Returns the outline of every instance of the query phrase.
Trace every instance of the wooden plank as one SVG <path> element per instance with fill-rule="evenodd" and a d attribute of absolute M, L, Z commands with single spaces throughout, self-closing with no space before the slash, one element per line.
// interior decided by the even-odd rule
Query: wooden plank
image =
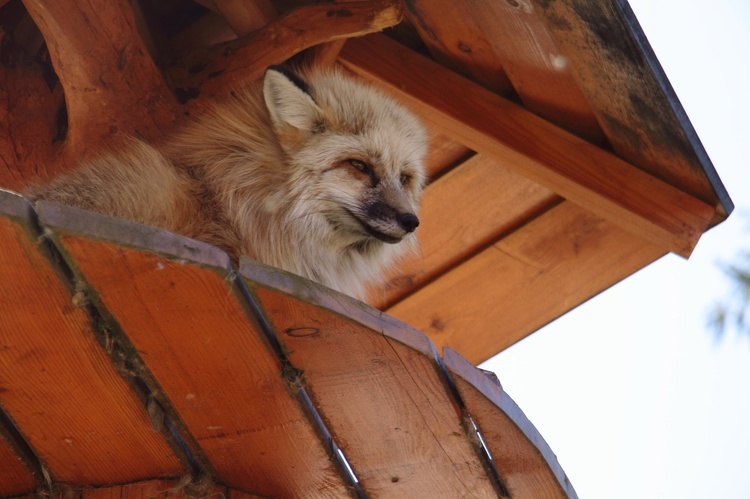
<path fill-rule="evenodd" d="M 434 59 L 441 64 L 493 91 L 505 96 L 513 95 L 514 90 L 497 55 L 473 17 L 466 2 L 433 0 L 429 1 L 405 0 L 406 16 L 417 32 Z"/>
<path fill-rule="evenodd" d="M 293 275 L 246 260 L 241 264 L 241 271 L 252 293 L 256 295 L 291 362 L 303 372 L 303 378 L 333 437 L 338 442 L 355 472 L 365 493 L 377 497 L 497 497 L 492 481 L 485 473 L 482 460 L 462 427 L 460 412 L 444 381 L 434 346 L 424 335 L 355 300 Z"/>
<path fill-rule="evenodd" d="M 217 473 L 218 480 L 232 487 L 267 496 L 298 496 L 315 491 L 323 495 L 347 495 L 346 485 L 328 456 L 322 442 L 301 406 L 290 392 L 289 382 L 283 378 L 281 363 L 250 314 L 245 294 L 236 282 L 227 255 L 212 246 L 161 230 L 49 203 L 39 203 L 40 220 L 52 231 L 77 270 L 96 291 L 100 302 L 129 338 L 141 358 Z"/>
<path fill-rule="evenodd" d="M 412 107 L 441 132 L 454 136 L 465 145 L 496 160 L 520 174 L 640 237 L 684 256 L 689 255 L 714 214 L 713 208 L 600 149 L 519 107 L 381 35 L 349 40 L 339 59 L 353 71 L 382 84 Z"/>
<path fill-rule="evenodd" d="M 470 149 L 450 138 L 444 135 L 430 131 L 428 150 L 425 160 L 426 173 L 430 180 L 434 180 L 452 167 L 457 165 L 470 157 L 473 153 Z"/>
<path fill-rule="evenodd" d="M 454 350 L 447 348 L 444 352 L 445 365 L 451 374 L 466 409 L 476 424 L 511 497 L 543 499 L 577 499 L 577 495 L 549 446 L 533 425 L 499 384 L 495 384 Z"/>
<path fill-rule="evenodd" d="M 0 257 L 0 352 L 1 404 L 36 453 L 57 481 L 76 484 L 93 484 L 127 482 L 154 476 L 176 475 L 182 472 L 182 467 L 163 437 L 153 431 L 144 407 L 115 368 L 90 329 L 88 315 L 76 303 L 69 289 L 43 254 L 44 246 L 38 243 L 39 233 L 34 230 L 32 208 L 19 196 L 0 190 L 0 239 L 4 242 Z"/>
<path fill-rule="evenodd" d="M 717 208 L 717 222 L 724 219 L 732 211 L 733 205 L 698 137 L 627 2 L 590 0 L 550 1 L 531 0 L 535 9 L 545 23 L 554 42 L 571 66 L 571 73 L 586 96 L 617 154 L 633 164 Z"/>
<path fill-rule="evenodd" d="M 319 4 L 301 7 L 287 14 L 248 36 L 211 47 L 207 49 L 191 51 L 171 69 L 171 75 L 179 88 L 200 90 L 200 98 L 191 103 L 195 106 L 199 106 L 218 95 L 226 93 L 231 89 L 257 80 L 269 66 L 283 62 L 306 48 L 326 42 L 380 31 L 401 21 L 401 9 L 391 0 L 370 0 L 337 4 Z"/>
<path fill-rule="evenodd" d="M 438 61 L 477 82 L 503 96 L 509 96 L 515 91 L 526 108 L 552 122 L 592 142 L 603 143 L 604 136 L 589 105 L 566 68 L 565 60 L 560 54 L 542 22 L 527 2 L 507 1 L 466 0 L 459 2 L 448 0 L 410 0 L 407 5 L 413 23 Z M 487 69 L 491 75 L 500 74 L 512 84 L 507 89 L 488 86 L 481 74 L 476 76 L 476 70 Z M 457 63 L 466 59 L 471 69 L 465 70 Z"/>
<path fill-rule="evenodd" d="M 508 347 L 579 304 L 657 259 L 665 253 L 663 249 L 649 244 L 568 202 L 564 202 L 529 223 L 386 311 L 422 331 L 440 347 L 448 346 L 454 349 L 476 365 Z"/>
<path fill-rule="evenodd" d="M 417 233 L 420 246 L 417 252 L 393 270 L 382 287 L 374 289 L 371 294 L 373 305 L 379 308 L 386 308 L 438 275 L 453 267 L 559 201 L 558 197 L 546 189 L 505 168 L 493 160 L 481 155 L 476 155 L 442 177 L 426 189 L 419 215 L 421 222 Z"/>
<path fill-rule="evenodd" d="M 214 485 L 208 481 L 204 483 L 194 483 L 189 480 L 189 475 L 182 480 L 153 480 L 94 488 L 84 488 L 80 493 L 79 499 L 152 499 L 156 497 L 228 497 L 228 492 L 226 487 Z"/>
<path fill-rule="evenodd" d="M 0 496 L 14 496 L 33 492 L 37 487 L 37 482 L 30 471 L 25 465 L 20 457 L 14 451 L 10 444 L 3 437 L 2 431 L 0 431 Z"/>

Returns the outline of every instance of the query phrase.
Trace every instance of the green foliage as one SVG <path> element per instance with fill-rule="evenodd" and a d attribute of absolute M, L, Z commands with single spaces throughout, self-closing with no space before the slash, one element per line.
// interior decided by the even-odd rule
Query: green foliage
<path fill-rule="evenodd" d="M 724 266 L 724 270 L 732 284 L 732 291 L 724 302 L 716 304 L 710 318 L 710 325 L 719 335 L 723 335 L 728 329 L 735 329 L 741 333 L 750 334 L 750 324 L 747 314 L 750 307 L 750 252 L 744 252 L 739 256 L 738 263 Z"/>

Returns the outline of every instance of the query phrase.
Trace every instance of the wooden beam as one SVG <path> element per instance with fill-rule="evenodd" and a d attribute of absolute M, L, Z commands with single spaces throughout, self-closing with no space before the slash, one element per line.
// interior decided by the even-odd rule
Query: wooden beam
<path fill-rule="evenodd" d="M 243 261 L 240 271 L 259 303 L 293 364 L 303 370 L 305 381 L 331 432 L 350 462 L 365 493 L 374 497 L 497 497 L 492 477 L 484 469 L 485 465 L 462 424 L 462 415 L 452 393 L 445 384 L 434 346 L 423 334 L 348 297 L 296 276 L 249 261 Z"/>
<path fill-rule="evenodd" d="M 511 497 L 516 498 L 576 499 L 577 495 L 549 446 L 533 425 L 498 383 L 491 381 L 487 376 L 452 349 L 447 348 L 443 351 L 445 364 L 452 377 L 466 409 L 476 424 Z"/>
<path fill-rule="evenodd" d="M 218 94 L 227 92 L 232 88 L 258 80 L 268 66 L 281 63 L 303 50 L 318 44 L 380 31 L 401 21 L 401 8 L 392 0 L 370 0 L 335 4 L 318 4 L 301 7 L 285 15 L 256 32 L 240 39 L 223 43 L 205 50 L 192 52 L 178 62 L 171 72 L 177 87 L 190 90 L 194 94 L 200 92 L 201 100 L 212 99 Z"/>
<path fill-rule="evenodd" d="M 65 2 L 54 0 L 24 0 L 24 4 L 45 38 L 55 70 L 64 89 L 69 124 L 65 150 L 66 158 L 73 160 L 105 144 L 111 145 L 113 137 L 121 133 L 157 140 L 174 125 L 178 113 L 176 104 L 137 30 L 134 15 L 128 0 L 73 0 Z"/>
<path fill-rule="evenodd" d="M 713 216 L 714 208 L 653 177 L 609 153 L 561 129 L 518 106 L 385 37 L 377 35 L 349 41 L 339 59 L 351 70 L 386 87 L 414 109 L 442 133 L 451 134 L 467 146 L 496 160 L 511 169 L 573 202 L 643 238 L 683 256 L 689 255 Z"/>
<path fill-rule="evenodd" d="M 83 282 L 95 293 L 102 314 L 112 318 L 127 337 L 158 385 L 166 407 L 173 409 L 200 447 L 221 482 L 233 487 L 272 497 L 299 497 L 313 490 L 325 496 L 343 496 L 347 494 L 347 484 L 328 455 L 327 448 L 299 401 L 294 381 L 283 376 L 281 361 L 252 314 L 243 291 L 236 281 L 227 255 L 212 246 L 161 230 L 50 203 L 38 203 L 40 222 L 49 229 Z"/>
<path fill-rule="evenodd" d="M 423 331 L 440 347 L 450 346 L 474 364 L 482 362 L 525 337 L 569 310 L 659 258 L 665 253 L 665 249 L 650 244 L 566 201 L 543 214 L 390 308 L 387 312 Z"/>
<path fill-rule="evenodd" d="M 176 476 L 183 473 L 183 467 L 161 434 L 154 431 L 144 405 L 119 373 L 92 331 L 82 295 L 75 295 L 40 243 L 41 234 L 36 231 L 31 207 L 20 197 L 0 190 L 0 238 L 3 242 L 3 250 L 0 254 L 0 294 L 3 298 L 0 319 L 1 342 L 0 369 L 0 403 L 28 443 L 56 481 L 75 484 L 120 483 L 158 476 Z"/>

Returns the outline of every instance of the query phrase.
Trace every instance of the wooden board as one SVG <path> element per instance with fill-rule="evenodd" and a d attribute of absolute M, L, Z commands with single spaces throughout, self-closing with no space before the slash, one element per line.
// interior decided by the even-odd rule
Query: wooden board
<path fill-rule="evenodd" d="M 314 491 L 323 495 L 347 495 L 346 484 L 329 458 L 318 434 L 282 376 L 280 361 L 251 315 L 246 296 L 235 281 L 227 255 L 209 245 L 160 230 L 49 203 L 40 204 L 40 221 L 52 230 L 77 270 L 97 292 L 99 303 L 126 334 L 168 400 L 207 457 L 219 480 L 232 487 L 267 496 L 297 496 Z M 150 247 L 152 251 L 128 249 L 121 244 Z"/>
<path fill-rule="evenodd" d="M 496 497 L 497 493 L 483 468 L 484 464 L 461 426 L 461 414 L 443 378 L 434 347 L 424 335 L 361 303 L 309 281 L 250 261 L 243 261 L 241 271 L 252 293 L 257 296 L 291 362 L 302 371 L 303 378 L 331 433 L 348 459 L 365 493 L 375 497 Z"/>
<path fill-rule="evenodd" d="M 627 2 L 603 2 L 595 0 L 548 1 L 532 0 L 534 7 L 544 21 L 555 44 L 570 63 L 571 73 L 586 96 L 617 154 L 634 164 L 717 208 L 717 222 L 724 219 L 732 211 L 733 205 L 710 160 Z"/>
<path fill-rule="evenodd" d="M 555 207 L 391 308 L 387 312 L 428 334 L 438 347 L 449 346 L 475 364 L 486 360 L 569 310 L 662 256 L 664 250 L 643 241 L 568 202 Z"/>
<path fill-rule="evenodd" d="M 493 160 L 481 155 L 477 155 L 452 170 L 426 189 L 419 215 L 421 221 L 417 234 L 420 245 L 418 252 L 395 268 L 383 286 L 372 290 L 371 303 L 378 308 L 386 308 L 438 275 L 455 266 L 559 201 L 558 197 L 546 189 L 505 168 Z"/>
<path fill-rule="evenodd" d="M 506 97 L 515 92 L 527 109 L 592 142 L 602 143 L 604 137 L 587 101 L 566 69 L 566 62 L 555 46 L 544 25 L 527 2 L 523 1 L 447 0 L 412 0 L 407 2 L 412 22 L 438 62 Z M 512 86 L 488 85 L 483 71 L 509 79 Z"/>
<path fill-rule="evenodd" d="M 37 483 L 30 471 L 24 464 L 21 459 L 14 451 L 10 444 L 3 437 L 2 431 L 0 431 L 0 496 L 10 496 L 19 495 L 32 492 L 36 489 Z"/>
<path fill-rule="evenodd" d="M 149 477 L 180 474 L 183 468 L 162 436 L 152 431 L 145 408 L 118 373 L 92 332 L 86 312 L 74 302 L 72 293 L 43 253 L 44 248 L 34 227 L 31 207 L 19 196 L 0 191 L 0 238 L 3 242 L 3 250 L 0 254 L 0 377 L 2 384 L 0 403 L 54 478 L 62 482 L 77 484 L 121 483 Z"/>
<path fill-rule="evenodd" d="M 429 137 L 428 150 L 425 160 L 425 165 L 428 178 L 431 181 L 436 179 L 442 174 L 471 156 L 473 152 L 461 144 L 450 138 L 440 134 L 432 132 Z"/>
<path fill-rule="evenodd" d="M 444 350 L 445 365 L 451 374 L 466 409 L 476 424 L 508 491 L 513 498 L 557 499 L 578 499 L 576 493 L 549 446 L 533 425 L 499 384 L 494 383 L 455 351 L 449 348 Z"/>
<path fill-rule="evenodd" d="M 451 135 L 468 147 L 495 159 L 520 174 L 640 237 L 684 256 L 689 255 L 713 216 L 714 208 L 651 176 L 611 154 L 549 123 L 517 105 L 451 72 L 418 54 L 379 34 L 348 41 L 339 58 L 348 68 L 384 86 L 420 114 L 441 132 Z"/>

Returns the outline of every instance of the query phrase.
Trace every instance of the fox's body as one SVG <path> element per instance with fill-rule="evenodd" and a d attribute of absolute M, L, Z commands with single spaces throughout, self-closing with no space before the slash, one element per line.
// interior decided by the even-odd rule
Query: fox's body
<path fill-rule="evenodd" d="M 362 297 L 365 287 L 381 278 L 383 269 L 413 244 L 416 212 L 424 181 L 423 164 L 426 140 L 422 127 L 414 117 L 387 97 L 334 71 L 312 72 L 302 76 L 306 83 L 287 71 L 270 69 L 262 83 L 238 93 L 183 130 L 160 151 L 136 140 L 122 152 L 96 160 L 29 193 L 32 198 L 45 198 L 160 227 L 214 244 L 228 252 L 235 261 L 241 254 L 303 276 L 356 297 Z"/>

